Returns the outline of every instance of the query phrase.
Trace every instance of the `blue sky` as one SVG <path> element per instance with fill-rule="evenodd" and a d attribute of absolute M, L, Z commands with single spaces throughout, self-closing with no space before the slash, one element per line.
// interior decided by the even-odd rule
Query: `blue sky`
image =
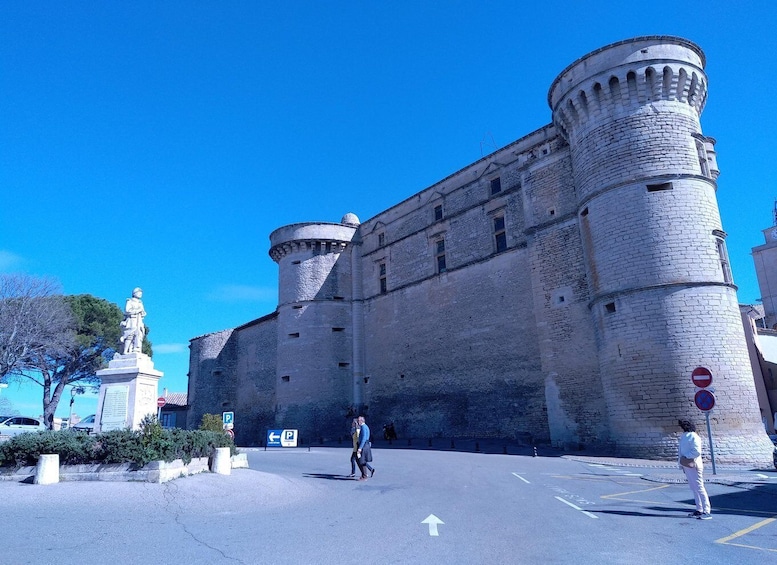
<path fill-rule="evenodd" d="M 703 133 L 716 138 L 720 170 L 718 197 L 740 301 L 751 303 L 760 298 L 750 250 L 763 242 L 761 231 L 773 224 L 772 210 L 777 191 L 771 164 L 777 141 L 774 97 L 777 7 L 774 1 L 689 3 L 659 0 L 646 3 L 474 1 L 424 2 L 43 2 L 17 1 L 0 2 L 0 272 L 21 272 L 58 278 L 66 294 L 90 293 L 122 305 L 134 286 L 142 286 L 156 368 L 165 373 L 159 388 L 185 392 L 190 338 L 233 327 L 274 311 L 277 300 L 277 267 L 268 256 L 270 231 L 287 224 L 308 221 L 338 221 L 348 211 L 365 220 L 474 161 L 552 121 L 546 95 L 553 80 L 570 62 L 606 44 L 641 35 L 678 35 L 698 43 L 706 53 L 710 95 L 702 119 Z M 0 392 L 25 414 L 41 413 L 41 390 L 12 386 Z M 83 415 L 95 412 L 96 397 L 78 397 L 75 411 Z M 56 414 L 67 416 L 67 400 Z"/>

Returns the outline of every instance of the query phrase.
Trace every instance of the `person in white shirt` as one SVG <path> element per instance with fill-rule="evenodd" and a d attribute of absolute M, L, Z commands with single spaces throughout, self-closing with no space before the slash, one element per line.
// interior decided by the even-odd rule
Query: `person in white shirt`
<path fill-rule="evenodd" d="M 696 510 L 688 516 L 704 520 L 711 519 L 711 512 L 709 498 L 704 485 L 703 472 L 703 463 L 701 455 L 702 449 L 701 439 L 697 433 L 694 424 L 687 420 L 679 420 L 677 424 L 684 430 L 679 439 L 678 462 L 684 472 L 695 500 Z"/>

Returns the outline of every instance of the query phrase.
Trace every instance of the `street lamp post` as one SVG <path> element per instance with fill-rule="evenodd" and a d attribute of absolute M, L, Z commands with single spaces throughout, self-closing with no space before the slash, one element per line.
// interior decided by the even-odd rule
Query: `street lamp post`
<path fill-rule="evenodd" d="M 71 429 L 72 427 L 72 420 L 74 400 L 75 395 L 84 394 L 84 387 L 71 387 L 71 391 L 70 410 L 68 421 L 68 428 Z"/>

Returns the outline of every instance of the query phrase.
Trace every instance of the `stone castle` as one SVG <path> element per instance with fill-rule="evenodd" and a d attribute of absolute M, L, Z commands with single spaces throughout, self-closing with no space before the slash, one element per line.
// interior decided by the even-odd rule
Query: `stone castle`
<path fill-rule="evenodd" d="M 401 438 L 497 437 L 564 447 L 594 447 L 629 457 L 676 458 L 677 418 L 690 418 L 703 430 L 704 415 L 694 404 L 693 369 L 702 365 L 713 373 L 717 403 L 711 417 L 717 461 L 771 465 L 772 447 L 761 422 L 716 196 L 718 170 L 713 139 L 701 133 L 700 116 L 708 97 L 704 54 L 696 44 L 678 37 L 646 36 L 608 45 L 575 61 L 555 79 L 548 94 L 552 123 L 485 157 L 364 222 L 347 213 L 339 223 L 315 222 L 286 225 L 270 234 L 270 256 L 279 266 L 279 299 L 276 311 L 239 327 L 191 339 L 188 427 L 197 427 L 203 413 L 234 411 L 239 444 L 261 444 L 269 428 L 296 428 L 310 442 L 346 436 L 351 414 L 365 412 L 376 433 L 383 422 L 393 421 Z"/>

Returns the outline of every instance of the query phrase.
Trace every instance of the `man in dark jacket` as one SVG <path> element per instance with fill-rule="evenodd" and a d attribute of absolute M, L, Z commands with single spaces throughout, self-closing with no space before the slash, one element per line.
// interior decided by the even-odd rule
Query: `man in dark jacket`
<path fill-rule="evenodd" d="M 372 461 L 370 435 L 370 430 L 366 423 L 364 416 L 359 416 L 358 421 L 360 426 L 359 441 L 357 452 L 357 461 L 361 474 L 360 481 L 367 480 L 368 477 L 365 471 L 370 470 L 370 477 L 374 475 L 375 469 L 368 464 Z"/>

